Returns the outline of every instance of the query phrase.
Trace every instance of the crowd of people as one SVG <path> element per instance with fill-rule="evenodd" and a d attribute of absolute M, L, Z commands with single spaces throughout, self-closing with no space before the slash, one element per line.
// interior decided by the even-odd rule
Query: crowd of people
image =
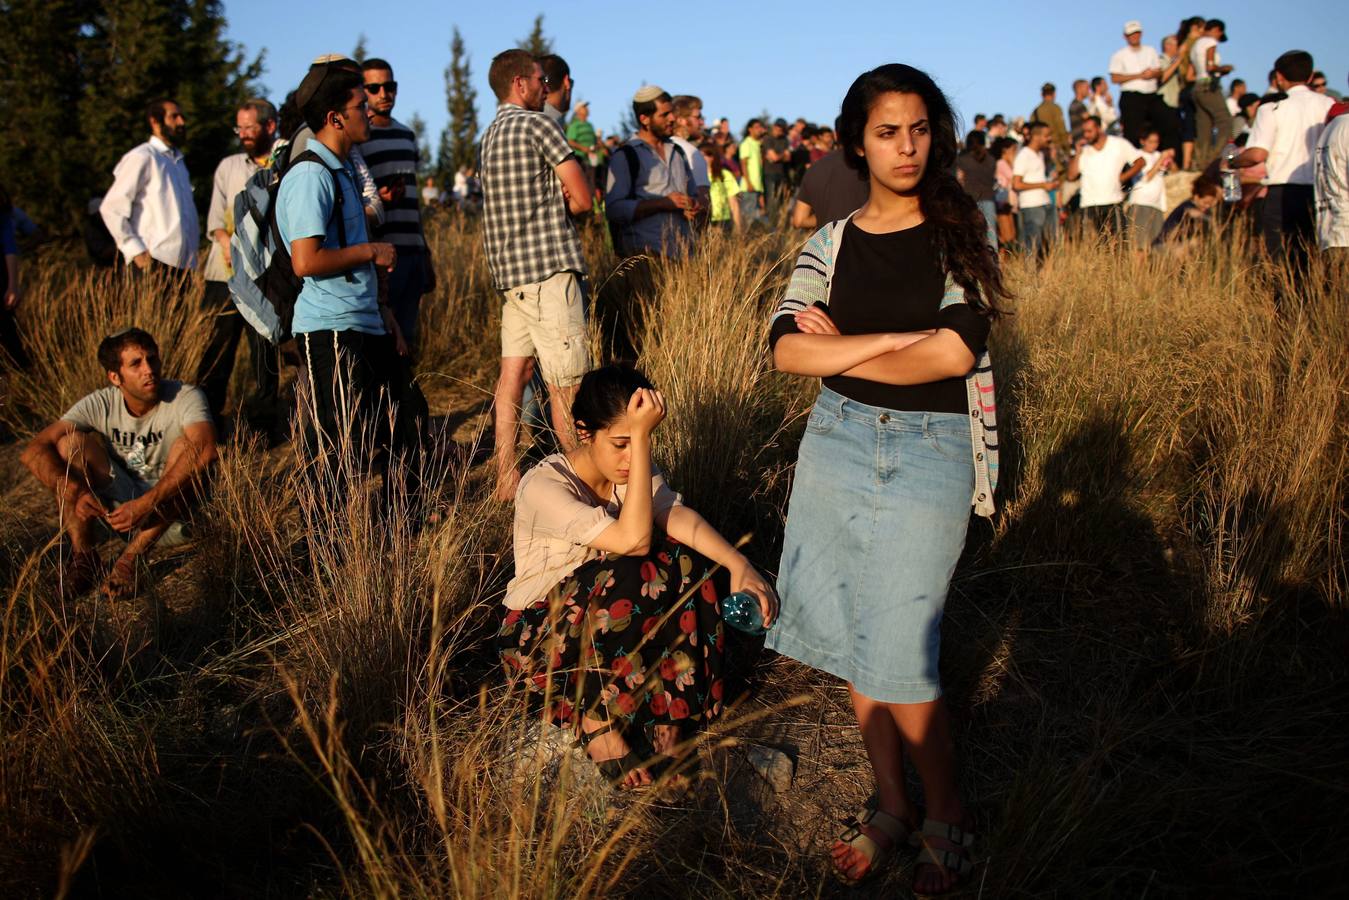
<path fill-rule="evenodd" d="M 435 289 L 435 268 L 423 230 L 423 205 L 447 204 L 479 214 L 490 279 L 502 302 L 500 369 L 494 399 L 495 497 L 513 505 L 515 575 L 506 589 L 497 645 L 509 679 L 549 698 L 548 717 L 575 730 L 590 756 L 617 786 L 637 790 L 686 760 L 694 730 L 716 719 L 725 701 L 723 597 L 747 594 L 769 627 L 767 647 L 845 680 L 876 780 L 877 800 L 851 818 L 831 849 L 831 865 L 842 880 L 856 884 L 909 845 L 920 849 L 914 887 L 930 895 L 956 887 L 973 866 L 974 825 L 957 792 L 952 738 L 938 674 L 942 610 L 971 514 L 993 515 L 999 452 L 988 330 L 1007 300 L 998 246 L 1039 253 L 1072 215 L 1104 234 L 1128 234 L 1140 247 L 1193 231 L 1223 197 L 1222 174 L 1239 173 L 1271 257 L 1305 252 L 1316 206 L 1322 250 L 1349 245 L 1349 116 L 1316 89 L 1311 56 L 1298 50 L 1280 55 L 1270 79 L 1278 94 L 1235 97 L 1245 132 L 1235 134 L 1220 93 L 1222 21 L 1191 19 L 1157 52 L 1141 43 L 1141 24 L 1130 21 L 1107 80 L 1077 81 L 1066 121 L 1049 83 L 1028 121 L 979 116 L 961 142 L 952 105 L 927 73 L 896 63 L 863 73 L 851 86 L 831 127 L 751 119 L 737 140 L 725 118 L 708 129 L 699 98 L 646 84 L 631 97 L 636 132 L 623 142 L 593 129 L 563 58 L 510 49 L 493 57 L 487 77 L 498 104 L 474 166 L 462 168 L 451 195 L 420 179 L 416 135 L 393 116 L 399 86 L 388 60 L 319 57 L 281 108 L 253 99 L 235 112 L 241 149 L 216 167 L 207 221 L 204 302 L 213 330 L 194 385 L 165 379 L 155 337 L 135 327 L 106 337 L 97 354 L 108 381 L 31 440 L 23 461 L 56 498 L 70 542 L 65 589 L 132 596 L 140 558 L 172 533 L 208 489 L 238 343 L 247 334 L 255 367 L 242 417 L 262 432 L 284 437 L 277 341 L 293 336 L 300 365 L 295 413 L 305 471 L 334 503 L 352 489 L 337 458 L 354 453 L 357 471 L 410 488 L 426 408 L 411 378 L 422 298 Z M 652 463 L 653 435 L 667 413 L 665 396 L 635 367 L 634 312 L 647 259 L 687 255 L 707 228 L 795 227 L 810 232 L 769 326 L 769 350 L 779 371 L 822 381 L 800 445 L 776 587 L 692 508 Z M 178 104 L 162 99 L 146 110 L 151 138 L 122 157 L 99 209 L 127 273 L 183 297 L 198 259 L 199 230 L 181 147 L 187 123 Z M 602 212 L 615 252 L 631 260 L 607 296 L 591 298 L 580 235 Z M 517 466 L 521 411 L 535 382 L 557 450 L 522 474 Z M 1167 216 L 1165 174 L 1204 165 L 1187 202 Z M 99 522 L 130 539 L 109 573 L 102 573 L 96 547 Z M 923 814 L 905 788 L 906 757 L 924 784 Z M 591 317 L 602 322 L 606 360 L 592 358 Z M 18 266 L 9 266 L 6 309 L 19 290 Z"/>
<path fill-rule="evenodd" d="M 1131 19 L 1123 27 L 1125 44 L 1108 59 L 1109 78 L 1075 79 L 1066 118 L 1053 83 L 1042 85 L 1041 100 L 1027 119 L 976 115 L 957 166 L 962 182 L 978 201 L 1001 248 L 1039 255 L 1068 225 L 1127 240 L 1138 252 L 1183 246 L 1217 220 L 1246 214 L 1260 249 L 1274 259 L 1304 259 L 1307 247 L 1335 248 L 1334 221 L 1343 217 L 1343 175 L 1335 171 L 1336 140 L 1326 141 L 1322 201 L 1314 198 L 1318 141 L 1341 110 L 1309 53 L 1294 50 L 1279 57 L 1268 74 L 1268 91 L 1260 96 L 1249 91 L 1243 79 L 1233 79 L 1226 94 L 1221 83 L 1235 68 L 1222 62 L 1219 46 L 1228 39 L 1224 21 L 1197 16 L 1184 19 L 1176 33 L 1164 36 L 1161 52 L 1143 42 L 1143 23 Z M 1177 205 L 1168 201 L 1164 176 L 1173 171 L 1195 172 L 1186 200 Z M 1120 88 L 1118 105 L 1111 94 L 1111 84 Z"/>

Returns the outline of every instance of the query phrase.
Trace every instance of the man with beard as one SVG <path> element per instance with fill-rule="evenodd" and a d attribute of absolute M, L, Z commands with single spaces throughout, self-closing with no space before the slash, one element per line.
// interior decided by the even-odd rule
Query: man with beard
<path fill-rule="evenodd" d="M 277 399 L 279 372 L 275 351 L 256 330 L 248 328 L 232 302 L 228 282 L 231 273 L 230 240 L 235 228 L 233 217 L 234 201 L 254 173 L 270 165 L 270 154 L 277 135 L 278 122 L 275 107 L 264 99 L 249 99 L 236 110 L 236 133 L 243 151 L 223 158 L 216 169 L 206 225 L 211 242 L 205 266 L 204 310 L 212 317 L 212 337 L 196 373 L 196 381 L 206 395 L 213 416 L 218 424 L 224 412 L 227 391 L 241 334 L 246 332 L 256 381 L 254 392 L 244 406 L 251 425 L 265 433 L 272 433 L 278 425 Z"/>
<path fill-rule="evenodd" d="M 216 437 L 204 395 L 196 387 L 160 377 L 162 366 L 155 338 L 139 328 L 132 328 L 102 339 L 96 355 L 111 384 L 89 394 L 31 440 L 22 455 L 22 462 L 53 495 L 71 546 L 62 584 L 66 596 L 77 596 L 92 587 L 100 573 L 95 527 L 99 519 L 129 540 L 102 587 L 109 599 L 126 599 L 135 593 L 138 559 L 163 539 L 173 523 L 183 518 L 199 495 L 201 482 L 217 458 Z M 162 543 L 181 543 L 180 534 Z"/>
<path fill-rule="evenodd" d="M 606 215 L 615 228 L 623 254 L 628 256 L 648 253 L 663 256 L 683 256 L 691 246 L 692 222 L 700 210 L 691 162 L 671 139 L 675 129 L 675 113 L 671 96 L 658 87 L 648 85 L 638 90 L 631 104 L 640 130 L 615 152 L 611 161 L 605 200 Z"/>
<path fill-rule="evenodd" d="M 149 103 L 146 113 L 152 135 L 149 140 L 126 153 L 114 168 L 114 182 L 100 203 L 100 214 L 125 262 L 143 273 L 161 267 L 180 277 L 195 267 L 200 233 L 189 175 L 180 148 L 186 138 L 186 122 L 177 103 L 169 98 Z M 178 284 L 186 284 L 187 278 L 179 278 Z"/>

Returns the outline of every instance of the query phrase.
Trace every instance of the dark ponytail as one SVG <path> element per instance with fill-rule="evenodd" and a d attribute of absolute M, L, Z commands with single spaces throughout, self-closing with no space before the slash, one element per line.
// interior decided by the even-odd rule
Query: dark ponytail
<path fill-rule="evenodd" d="M 887 64 L 860 75 L 845 95 L 839 119 L 839 137 L 847 164 L 867 175 L 867 161 L 860 153 L 870 108 L 881 95 L 893 92 L 917 94 L 924 102 L 931 131 L 931 149 L 923 177 L 918 187 L 921 210 L 926 221 L 932 225 L 934 244 L 946 270 L 964 291 L 970 307 L 991 317 L 1001 313 L 1001 302 L 1009 297 L 998 264 L 996 252 L 989 244 L 985 219 L 974 201 L 956 179 L 953 169 L 958 150 L 954 113 L 947 98 L 927 74 L 906 64 Z"/>
<path fill-rule="evenodd" d="M 612 364 L 591 371 L 584 376 L 572 405 L 573 425 L 580 431 L 584 431 L 593 436 L 598 431 L 609 427 L 623 415 L 633 394 L 639 389 L 653 389 L 651 382 L 637 369 Z"/>

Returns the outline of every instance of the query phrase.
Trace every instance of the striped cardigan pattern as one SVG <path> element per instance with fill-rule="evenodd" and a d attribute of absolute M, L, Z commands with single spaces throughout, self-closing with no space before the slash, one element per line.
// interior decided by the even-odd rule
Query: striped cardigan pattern
<path fill-rule="evenodd" d="M 976 477 L 971 503 L 978 515 L 990 517 L 995 513 L 994 496 L 997 487 L 999 459 L 994 378 L 990 355 L 986 348 L 978 357 L 974 367 L 965 380 L 971 430 L 973 459 Z M 808 241 L 800 253 L 786 292 L 772 319 L 797 313 L 816 303 L 828 304 L 835 262 L 849 217 L 821 227 Z M 965 302 L 965 293 L 948 272 L 942 307 Z"/>

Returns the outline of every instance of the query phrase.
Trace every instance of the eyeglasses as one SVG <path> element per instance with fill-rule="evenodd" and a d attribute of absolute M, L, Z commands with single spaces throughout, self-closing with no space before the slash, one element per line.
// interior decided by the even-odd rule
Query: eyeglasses
<path fill-rule="evenodd" d="M 364 88 L 367 93 L 374 94 L 380 94 L 386 91 L 391 94 L 398 92 L 398 82 L 395 80 L 379 83 L 368 83 L 364 84 Z"/>
<path fill-rule="evenodd" d="M 368 111 L 368 103 L 365 101 L 360 102 L 362 103 L 343 108 L 343 112 L 350 110 L 358 110 L 363 113 Z"/>
<path fill-rule="evenodd" d="M 1315 90 L 1321 90 L 1327 87 L 1327 81 L 1318 81 L 1310 83 L 1310 87 Z"/>

